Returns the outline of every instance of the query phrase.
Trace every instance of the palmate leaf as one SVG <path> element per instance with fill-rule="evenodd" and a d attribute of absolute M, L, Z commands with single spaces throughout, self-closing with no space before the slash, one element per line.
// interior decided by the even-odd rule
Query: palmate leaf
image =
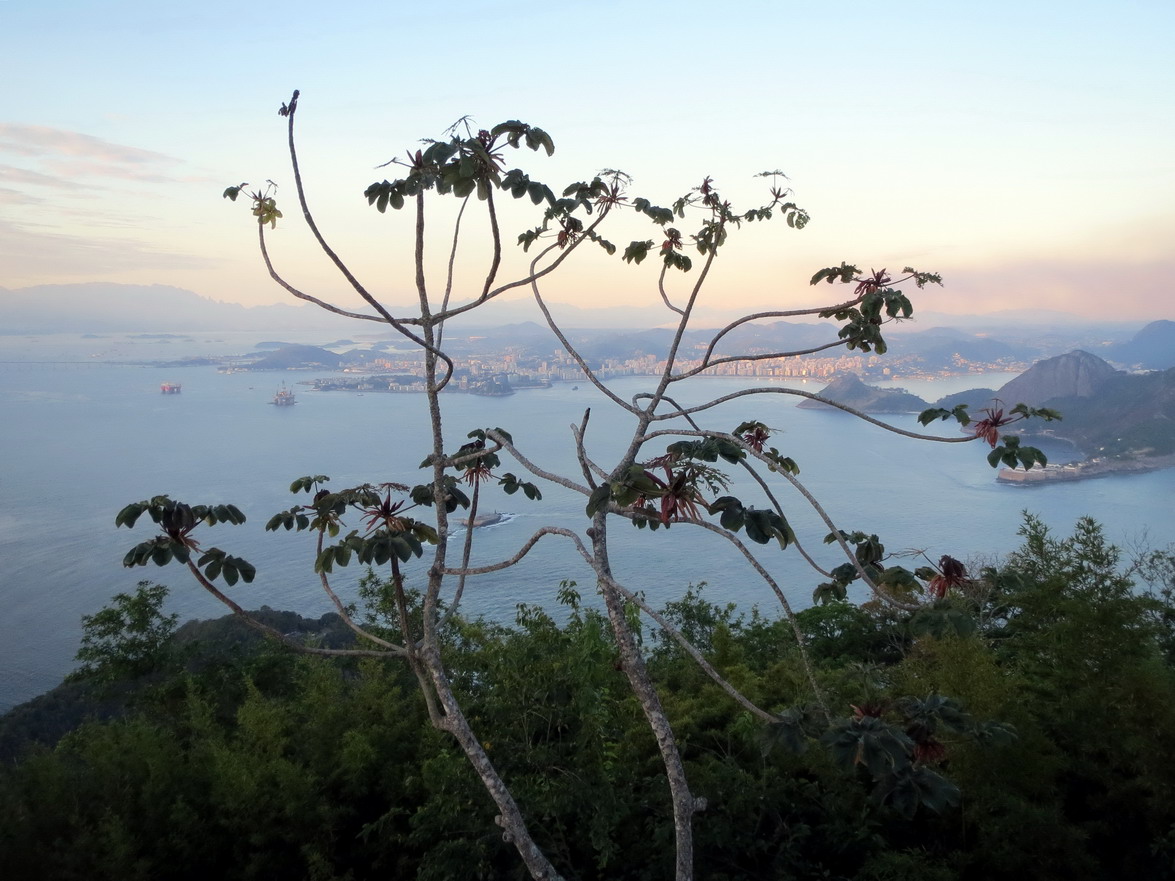
<path fill-rule="evenodd" d="M 125 526 L 132 529 L 139 517 L 146 511 L 149 506 L 149 502 L 143 501 L 129 504 L 119 511 L 115 521 L 116 527 Z"/>
<path fill-rule="evenodd" d="M 823 281 L 831 283 L 838 281 L 845 283 L 851 282 L 860 272 L 858 267 L 843 262 L 839 267 L 829 267 L 817 271 L 810 280 L 810 285 L 815 285 Z"/>
<path fill-rule="evenodd" d="M 289 491 L 295 494 L 302 492 L 311 492 L 317 490 L 321 484 L 325 484 L 331 480 L 327 475 L 310 475 L 296 478 L 290 485 Z"/>
<path fill-rule="evenodd" d="M 761 751 L 765 757 L 778 745 L 794 755 L 800 755 L 806 752 L 809 742 L 809 737 L 804 727 L 805 715 L 802 710 L 792 708 L 778 715 L 775 723 L 768 725 L 762 736 Z"/>
<path fill-rule="evenodd" d="M 598 512 L 606 507 L 611 498 L 611 488 L 610 484 L 604 483 L 596 487 L 590 495 L 586 508 L 586 512 L 587 516 L 592 517 Z"/>
<path fill-rule="evenodd" d="M 459 507 L 467 509 L 470 505 L 470 499 L 458 485 L 456 478 L 451 475 L 444 475 L 443 480 L 446 513 L 452 513 Z M 434 502 L 434 494 L 433 483 L 414 486 L 410 491 L 410 498 L 416 504 L 431 508 Z"/>
<path fill-rule="evenodd" d="M 928 733 L 934 733 L 940 725 L 953 732 L 959 733 L 969 730 L 973 724 L 971 718 L 955 700 L 938 694 L 929 694 L 925 698 L 905 697 L 899 701 L 899 708 L 908 723 L 918 724 Z"/>
<path fill-rule="evenodd" d="M 301 531 L 309 528 L 311 521 L 309 517 L 302 508 L 296 507 L 273 515 L 265 526 L 265 531 L 277 531 L 280 527 L 288 531 L 293 530 Z"/>
<path fill-rule="evenodd" d="M 672 221 L 674 214 L 673 210 L 654 205 L 647 199 L 642 197 L 638 197 L 633 199 L 632 205 L 635 210 L 646 215 L 655 223 L 662 226 Z"/>
<path fill-rule="evenodd" d="M 743 528 L 748 539 L 759 544 L 765 544 L 774 539 L 780 544 L 781 549 L 786 549 L 794 539 L 794 535 L 786 519 L 773 510 L 745 507 L 740 500 L 732 496 L 721 496 L 709 505 L 709 513 L 720 514 L 720 525 L 734 533 Z"/>
<path fill-rule="evenodd" d="M 795 460 L 790 457 L 784 456 L 775 448 L 773 447 L 768 450 L 764 451 L 763 455 L 770 460 L 769 470 L 780 473 L 785 473 L 796 475 L 800 474 L 800 469 Z"/>
<path fill-rule="evenodd" d="M 740 500 L 732 496 L 722 496 L 709 505 L 710 514 L 720 513 L 720 526 L 733 532 L 741 529 L 745 522 L 745 508 Z"/>
<path fill-rule="evenodd" d="M 639 265 L 646 257 L 655 244 L 651 239 L 643 242 L 633 241 L 625 250 L 622 259 L 626 262 L 634 262 Z"/>
<path fill-rule="evenodd" d="M 1003 435 L 1001 444 L 993 448 L 987 457 L 988 463 L 994 468 L 1002 464 L 1012 469 L 1023 466 L 1025 470 L 1031 469 L 1035 464 L 1039 464 L 1043 467 L 1047 465 L 1047 459 L 1044 453 L 1039 449 L 1020 445 L 1020 438 L 1014 435 Z"/>
<path fill-rule="evenodd" d="M 905 733 L 895 726 L 877 717 L 865 716 L 858 719 L 846 720 L 830 729 L 821 739 L 828 746 L 834 761 L 845 770 L 851 770 L 858 765 L 863 765 L 875 779 L 909 766 L 914 743 Z"/>
<path fill-rule="evenodd" d="M 711 437 L 703 440 L 683 440 L 667 445 L 666 452 L 677 459 L 694 459 L 706 462 L 715 462 L 720 458 L 732 464 L 738 464 L 745 456 L 745 451 L 736 444 L 723 438 L 715 438 Z"/>
<path fill-rule="evenodd" d="M 214 581 L 222 577 L 229 586 L 233 586 L 240 580 L 250 584 L 256 576 L 256 568 L 242 558 L 230 555 L 218 548 L 210 548 L 197 560 L 197 565 L 209 581 Z"/>
<path fill-rule="evenodd" d="M 918 415 L 918 422 L 924 426 L 936 420 L 947 420 L 953 418 L 962 426 L 967 426 L 971 421 L 968 411 L 968 405 L 962 403 L 949 410 L 942 408 L 929 408 Z"/>
<path fill-rule="evenodd" d="M 124 567 L 144 566 L 150 563 L 161 566 L 168 564 L 174 559 L 184 562 L 188 561 L 190 555 L 188 548 L 181 543 L 177 542 L 166 536 L 157 536 L 133 547 L 123 558 Z"/>
<path fill-rule="evenodd" d="M 823 605 L 837 601 L 843 601 L 847 595 L 847 584 L 838 581 L 836 582 L 824 582 L 818 585 L 813 592 L 813 605 Z"/>
<path fill-rule="evenodd" d="M 909 818 L 914 816 L 919 806 L 923 806 L 937 814 L 959 803 L 960 792 L 957 786 L 923 764 L 898 768 L 887 774 L 880 776 L 872 794 L 873 799 L 878 803 L 888 805 L 904 817 Z"/>
<path fill-rule="evenodd" d="M 508 473 L 499 479 L 499 483 L 508 495 L 512 495 L 521 489 L 528 499 L 532 500 L 540 500 L 542 496 L 541 492 L 536 484 L 519 480 L 517 476 L 511 473 Z"/>

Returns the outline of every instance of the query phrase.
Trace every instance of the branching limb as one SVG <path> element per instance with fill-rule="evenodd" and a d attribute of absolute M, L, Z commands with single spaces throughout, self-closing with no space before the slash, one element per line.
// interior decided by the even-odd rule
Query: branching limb
<path fill-rule="evenodd" d="M 586 408 L 581 423 L 577 426 L 573 424 L 571 428 L 575 443 L 576 455 L 583 475 L 588 486 L 594 490 L 596 485 L 591 477 L 594 472 L 600 479 L 606 480 L 607 476 L 603 469 L 597 465 L 587 456 L 585 444 L 585 437 L 591 410 Z"/>
<path fill-rule="evenodd" d="M 457 701 L 440 656 L 439 649 L 435 642 L 426 641 L 420 655 L 431 678 L 444 713 L 440 720 L 440 728 L 451 733 L 500 811 L 494 822 L 503 829 L 503 839 L 515 847 L 532 877 L 538 881 L 561 881 L 561 876 L 533 839 L 522 814 L 506 783 L 501 778 Z"/>
<path fill-rule="evenodd" d="M 671 793 L 673 809 L 676 845 L 675 878 L 679 881 L 690 881 L 693 877 L 693 846 L 692 819 L 695 812 L 706 807 L 705 800 L 694 797 L 690 790 L 676 738 L 650 677 L 643 657 L 627 619 L 622 595 L 613 588 L 607 552 L 605 516 L 601 511 L 593 519 L 592 535 L 594 565 L 619 653 L 621 665 L 642 708 L 658 745 Z"/>
<path fill-rule="evenodd" d="M 695 305 L 718 253 L 717 248 L 710 248 L 697 278 L 691 290 L 685 308 L 680 312 L 681 316 L 667 352 L 665 367 L 657 389 L 652 393 L 648 411 L 653 412 L 659 404 L 673 378 L 673 371 L 679 349 Z"/>
<path fill-rule="evenodd" d="M 622 408 L 635 414 L 636 410 L 629 404 L 619 397 L 599 379 L 586 361 L 566 336 L 551 314 L 550 310 L 543 298 L 538 285 L 539 279 L 568 255 L 567 253 L 587 239 L 586 233 L 565 249 L 563 253 L 544 272 L 537 272 L 536 268 L 542 258 L 552 251 L 559 248 L 559 244 L 552 244 L 537 254 L 531 264 L 531 287 L 532 293 L 549 327 L 560 343 L 576 363 L 582 375 L 611 400 Z M 592 232 L 599 225 L 607 214 L 608 208 L 601 210 L 600 217 L 587 228 Z"/>
<path fill-rule="evenodd" d="M 417 679 L 427 710 L 430 720 L 434 726 L 441 727 L 443 723 L 443 717 L 438 707 L 435 695 L 417 652 L 416 639 L 411 630 L 410 620 L 403 588 L 403 581 L 397 558 L 391 557 L 392 582 L 399 624 L 409 665 Z"/>
<path fill-rule="evenodd" d="M 966 443 L 976 440 L 976 436 L 943 437 L 906 430 L 877 419 L 862 411 L 817 394 L 796 389 L 780 387 L 757 387 L 742 390 L 718 397 L 702 404 L 689 407 L 682 410 L 652 416 L 652 421 L 665 420 L 688 414 L 693 414 L 707 410 L 726 402 L 751 395 L 779 394 L 803 397 L 841 410 L 893 433 L 914 439 L 945 443 Z M 645 439 L 661 434 L 673 434 L 672 430 L 663 432 L 650 432 Z"/>
<path fill-rule="evenodd" d="M 822 690 L 817 680 L 806 649 L 806 638 L 798 623 L 794 610 L 778 583 L 746 545 L 728 530 L 703 520 L 692 518 L 683 518 L 680 522 L 695 525 L 720 536 L 728 541 L 741 553 L 751 566 L 768 585 L 776 596 L 791 626 L 796 639 L 802 663 L 816 699 L 831 725 L 831 717 Z"/>
<path fill-rule="evenodd" d="M 445 575 L 481 575 L 504 570 L 513 566 L 526 556 L 529 552 L 545 535 L 558 535 L 570 539 L 589 566 L 594 565 L 591 556 L 579 537 L 574 531 L 561 527 L 548 526 L 540 528 L 530 537 L 512 557 L 497 563 L 476 567 L 469 567 L 465 565 L 458 569 L 452 568 L 445 568 L 440 571 Z"/>
<path fill-rule="evenodd" d="M 461 601 L 465 586 L 469 562 L 471 557 L 474 531 L 478 510 L 481 480 L 475 480 L 466 520 L 466 531 L 463 544 L 461 568 L 458 579 L 458 583 L 448 609 L 442 622 L 442 626 L 456 613 Z M 443 574 L 453 574 L 448 571 Z"/>
<path fill-rule="evenodd" d="M 576 483 L 570 479 L 541 468 L 532 462 L 514 446 L 512 442 L 494 429 L 488 429 L 485 435 L 497 443 L 519 462 L 527 471 L 536 476 L 585 495 L 590 495 L 590 489 Z"/>
<path fill-rule="evenodd" d="M 783 352 L 778 352 L 754 354 L 746 354 L 710 359 L 709 354 L 703 358 L 699 366 L 674 375 L 671 381 L 676 382 L 684 380 L 720 365 L 730 363 L 744 363 L 802 356 L 817 353 L 831 349 L 846 346 L 849 340 L 837 340 L 806 349 Z"/>
<path fill-rule="evenodd" d="M 821 504 L 794 475 L 783 470 L 782 475 L 805 499 L 825 524 L 848 559 L 854 566 L 860 578 L 878 598 L 891 605 L 909 611 L 917 609 L 919 604 L 899 600 L 881 588 L 870 576 L 829 516 Z M 762 454 L 751 451 L 755 455 L 762 457 Z"/>
<path fill-rule="evenodd" d="M 348 318 L 371 321 L 386 324 L 387 320 L 383 316 L 348 311 L 306 293 L 292 286 L 277 272 L 268 252 L 265 237 L 265 225 L 258 223 L 258 230 L 260 251 L 269 274 L 272 279 L 284 289 L 298 299 L 314 304 L 327 311 Z"/>
<path fill-rule="evenodd" d="M 638 607 L 647 615 L 667 634 L 677 642 L 708 676 L 734 700 L 748 711 L 765 722 L 774 723 L 778 721 L 778 717 L 757 706 L 719 674 L 692 643 L 662 615 L 654 610 L 638 595 L 624 587 L 613 579 L 609 578 L 607 582 L 610 587 L 620 593 L 626 601 Z"/>
<path fill-rule="evenodd" d="M 288 146 L 297 194 L 305 222 L 323 251 L 356 292 L 391 326 L 403 335 L 445 362 L 447 367 L 447 374 L 442 387 L 451 375 L 454 368 L 452 361 L 440 351 L 430 346 L 389 313 L 385 307 L 363 286 L 337 254 L 329 245 L 320 231 L 309 208 L 301 176 L 294 135 L 294 122 L 299 92 L 295 91 L 288 106 L 287 117 Z"/>
<path fill-rule="evenodd" d="M 531 265 L 529 274 L 525 276 L 492 289 L 472 301 L 435 317 L 445 320 L 472 310 L 510 290 L 528 286 L 534 287 L 538 280 L 554 272 L 584 242 L 589 240 L 588 233 L 594 232 L 609 213 L 606 207 L 594 222 L 586 228 L 582 236 L 562 249 L 560 254 L 551 263 L 541 270 L 535 269 L 539 259 L 554 249 L 560 248 L 557 244 L 552 244 L 537 255 Z"/>
<path fill-rule="evenodd" d="M 685 314 L 683 309 L 674 305 L 669 298 L 665 286 L 665 280 L 669 268 L 668 264 L 664 264 L 658 276 L 658 290 L 662 300 L 668 309 L 682 316 Z"/>
<path fill-rule="evenodd" d="M 406 649 L 370 633 L 355 623 L 346 607 L 339 598 L 330 585 L 329 580 L 325 571 L 319 571 L 320 583 L 324 591 L 335 607 L 337 612 L 348 628 L 362 638 L 370 640 L 390 651 L 407 654 Z M 324 531 L 319 531 L 316 543 L 316 558 L 322 554 L 324 540 Z"/>
<path fill-rule="evenodd" d="M 499 270 L 502 250 L 501 245 L 501 234 L 495 206 L 493 188 L 487 188 L 486 193 L 487 208 L 493 245 L 493 253 L 491 261 L 491 265 L 483 286 L 482 292 L 479 299 L 487 297 Z"/>
<path fill-rule="evenodd" d="M 711 340 L 702 359 L 703 364 L 708 364 L 718 342 L 726 335 L 738 327 L 753 321 L 767 319 L 776 319 L 815 315 L 849 309 L 861 303 L 864 298 L 864 293 L 839 305 L 791 310 L 777 310 L 754 313 L 739 318 L 719 330 Z"/>
<path fill-rule="evenodd" d="M 448 309 L 454 281 L 455 271 L 455 264 L 458 248 L 463 217 L 469 202 L 469 197 L 465 197 L 462 203 L 455 221 L 446 272 L 445 286 L 440 311 L 442 317 Z M 437 346 L 440 347 L 443 341 L 443 319 L 437 321 L 436 334 Z"/>

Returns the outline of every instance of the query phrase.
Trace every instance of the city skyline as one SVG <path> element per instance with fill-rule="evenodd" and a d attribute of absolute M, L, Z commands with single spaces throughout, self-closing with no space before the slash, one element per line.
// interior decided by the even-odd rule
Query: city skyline
<path fill-rule="evenodd" d="M 143 2 L 37 4 L 0 2 L 0 69 L 9 83 L 0 122 L 0 287 L 105 282 L 176 285 L 217 300 L 252 305 L 290 301 L 263 271 L 248 211 L 219 197 L 228 184 L 274 180 L 285 216 L 269 241 L 280 266 L 295 285 L 349 307 L 356 301 L 301 227 L 277 107 L 298 87 L 300 153 L 312 207 L 325 233 L 367 285 L 394 304 L 411 303 L 413 292 L 402 235 L 410 218 L 379 215 L 361 197 L 366 184 L 395 174 L 379 166 L 468 113 L 483 127 L 513 117 L 542 127 L 555 138 L 555 156 L 506 155 L 555 187 L 616 166 L 634 175 L 632 192 L 665 204 L 711 174 L 738 206 L 753 207 L 761 189 L 755 173 L 780 167 L 813 222 L 800 232 L 778 222 L 746 228 L 720 258 L 707 295 L 711 304 L 790 309 L 818 302 L 805 282 L 816 268 L 845 261 L 894 271 L 907 264 L 943 274 L 948 286 L 919 294 L 918 308 L 948 314 L 1034 307 L 1123 320 L 1172 317 L 1166 280 L 1175 272 L 1169 241 L 1175 240 L 1175 120 L 1167 113 L 1175 70 L 1163 43 L 1175 23 L 1175 9 L 1162 2 L 1068 5 L 993 3 L 976 9 L 903 1 L 883 8 L 845 1 L 812 9 L 791 3 L 735 2 L 715 17 L 708 6 L 570 2 L 551 8 L 460 1 L 441 12 L 356 3 L 329 13 L 309 3 L 207 4 L 168 11 Z M 633 267 L 592 253 L 547 291 L 552 298 L 584 307 L 657 302 L 654 266 Z M 513 239 L 539 217 L 528 201 L 504 211 L 508 254 L 517 273 L 525 263 Z M 608 236 L 622 245 L 654 234 L 625 220 Z M 484 250 L 460 266 L 459 281 L 484 276 Z"/>

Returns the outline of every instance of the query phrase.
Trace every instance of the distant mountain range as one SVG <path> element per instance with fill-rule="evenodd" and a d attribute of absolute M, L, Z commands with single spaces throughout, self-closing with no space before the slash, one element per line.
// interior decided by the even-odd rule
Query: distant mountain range
<path fill-rule="evenodd" d="M 0 289 L 0 334 L 12 334 L 302 330 L 336 334 L 357 332 L 355 322 L 309 305 L 283 304 L 251 307 L 219 302 L 176 287 L 97 283 Z M 1059 313 L 1046 315 L 1024 312 L 974 316 L 918 315 L 916 321 L 892 326 L 888 335 L 891 356 L 917 359 L 926 371 L 944 370 L 959 359 L 978 364 L 1024 364 L 1077 349 L 1086 350 L 1124 367 L 1166 369 L 1175 366 L 1175 321 L 1161 320 L 1145 325 L 1109 325 Z M 575 345 L 593 362 L 642 354 L 663 355 L 672 332 L 651 326 L 666 319 L 664 309 L 588 309 L 555 304 Z M 509 346 L 543 356 L 553 349 L 550 330 L 532 320 L 536 313 L 533 302 L 495 302 L 485 316 L 500 318 L 500 325 L 475 324 L 479 315 L 459 318 L 450 327 L 450 341 L 455 348 Z M 837 326 L 830 322 L 809 323 L 768 321 L 736 327 L 718 342 L 716 353 L 789 351 L 810 348 L 836 339 Z M 686 354 L 701 354 L 713 337 L 714 329 L 689 331 L 683 340 Z M 952 321 L 952 326 L 925 326 L 928 316 L 934 321 Z M 364 323 L 363 331 L 377 330 L 380 325 Z"/>
<path fill-rule="evenodd" d="M 1085 455 L 1158 457 L 1175 454 L 1175 368 L 1134 375 L 1117 369 L 1089 352 L 1076 351 L 1039 362 L 998 389 L 978 388 L 946 396 L 933 405 L 949 409 L 960 403 L 967 405 L 974 419 L 984 407 L 1008 409 L 1019 403 L 1058 410 L 1063 416 L 1061 423 L 1025 423 L 1026 431 L 1041 430 L 1071 440 Z M 932 406 L 919 398 L 896 390 L 871 387 L 852 375 L 839 378 L 820 391 L 823 396 L 866 412 L 912 412 Z M 802 407 L 823 405 L 805 400 Z"/>
<path fill-rule="evenodd" d="M 346 319 L 331 315 L 316 307 L 282 304 L 252 307 L 214 301 L 184 289 L 162 285 L 93 284 L 45 285 L 12 290 L 0 288 L 0 313 L 3 317 L 0 333 L 27 335 L 56 333 L 171 332 L 250 330 L 339 330 L 351 326 Z"/>

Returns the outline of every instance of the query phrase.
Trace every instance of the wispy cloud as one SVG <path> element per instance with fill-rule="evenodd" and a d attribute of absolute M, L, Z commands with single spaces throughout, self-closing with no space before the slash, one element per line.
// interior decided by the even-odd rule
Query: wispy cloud
<path fill-rule="evenodd" d="M 0 123 L 0 152 L 8 152 L 28 156 L 66 156 L 92 159 L 113 165 L 139 166 L 158 163 L 176 161 L 166 155 L 134 147 L 114 143 L 78 132 L 40 126 Z"/>
<path fill-rule="evenodd" d="M 191 173 L 183 161 L 164 154 L 106 140 L 82 133 L 42 126 L 0 123 L 0 205 L 21 207 L 0 228 L 0 262 L 7 278 L 26 273 L 33 278 L 38 271 L 59 277 L 84 276 L 86 272 L 117 273 L 132 268 L 175 266 L 187 258 L 151 244 L 163 219 L 154 210 L 150 194 L 161 187 L 182 186 L 182 177 Z"/>
<path fill-rule="evenodd" d="M 21 185 L 30 185 L 64 189 L 75 187 L 72 183 L 59 177 L 24 168 L 0 164 L 0 181 Z"/>
<path fill-rule="evenodd" d="M 83 236 L 51 231 L 31 230 L 0 219 L 0 265 L 4 266 L 4 285 L 10 287 L 38 283 L 45 278 L 57 283 L 92 280 L 99 277 L 136 278 L 146 273 L 207 268 L 217 262 L 191 254 L 162 249 L 139 239 L 89 235 Z"/>
<path fill-rule="evenodd" d="M 20 205 L 25 206 L 43 204 L 45 200 L 29 194 L 22 191 L 0 186 L 0 205 Z"/>
<path fill-rule="evenodd" d="M 20 165 L 0 166 L 0 176 L 13 180 L 12 173 L 22 174 L 21 183 L 45 186 L 75 187 L 79 181 L 99 179 L 157 183 L 176 179 L 172 171 L 181 161 L 163 154 L 109 141 L 79 132 L 40 126 L 0 123 L 0 156 L 7 156 Z"/>

